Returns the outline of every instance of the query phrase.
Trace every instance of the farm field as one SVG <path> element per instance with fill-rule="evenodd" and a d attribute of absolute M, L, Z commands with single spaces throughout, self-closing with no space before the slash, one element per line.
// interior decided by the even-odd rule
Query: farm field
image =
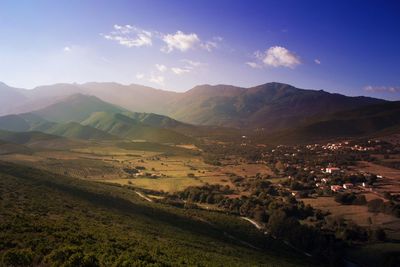
<path fill-rule="evenodd" d="M 353 167 L 359 171 L 371 173 L 384 177 L 377 183 L 376 188 L 377 192 L 385 191 L 390 192 L 396 194 L 400 194 L 400 170 L 376 164 L 375 163 L 362 161 L 357 166 Z"/>
<path fill-rule="evenodd" d="M 23 165 L 37 168 L 62 175 L 108 183 L 115 183 L 123 185 L 131 185 L 141 188 L 167 192 L 175 192 L 183 190 L 190 186 L 200 186 L 206 184 L 217 184 L 233 186 L 230 180 L 232 174 L 244 177 L 251 177 L 259 173 L 265 175 L 272 174 L 267 166 L 260 164 L 250 164 L 234 160 L 236 163 L 227 164 L 222 166 L 215 166 L 205 163 L 197 148 L 191 144 L 179 147 L 141 142 L 130 142 L 118 143 L 105 141 L 103 142 L 88 142 L 78 148 L 72 148 L 68 150 L 35 150 L 29 154 L 12 154 L 0 155 L 0 160 L 18 163 Z M 144 175 L 136 176 L 129 172 L 139 166 Z"/>
<path fill-rule="evenodd" d="M 315 208 L 325 211 L 328 211 L 332 214 L 329 216 L 333 216 L 345 219 L 346 220 L 350 220 L 361 226 L 378 226 L 384 228 L 388 235 L 390 237 L 397 240 L 400 240 L 400 219 L 392 215 L 381 213 L 375 213 L 369 212 L 367 206 L 363 205 L 343 205 L 335 201 L 333 197 L 319 197 L 317 198 L 310 198 L 302 199 L 303 202 L 310 205 Z M 374 194 L 370 193 L 365 194 L 367 201 L 381 197 Z"/>

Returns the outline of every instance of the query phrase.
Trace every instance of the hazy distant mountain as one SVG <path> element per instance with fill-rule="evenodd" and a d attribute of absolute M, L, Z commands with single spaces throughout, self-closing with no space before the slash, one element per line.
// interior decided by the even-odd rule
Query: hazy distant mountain
<path fill-rule="evenodd" d="M 395 102 L 388 102 L 381 104 L 367 106 L 346 111 L 338 112 L 320 119 L 316 121 L 307 123 L 295 128 L 282 131 L 262 138 L 264 142 L 273 143 L 306 143 L 319 141 L 339 138 L 364 137 L 375 135 L 383 135 L 398 132 L 400 125 L 400 101 Z"/>
<path fill-rule="evenodd" d="M 30 90 L 19 89 L 10 87 L 4 84 L 0 84 L 0 115 L 28 112 L 35 110 L 40 109 L 58 102 L 65 97 L 77 94 L 83 94 L 96 96 L 104 101 L 109 102 L 133 111 L 144 112 L 163 113 L 169 103 L 179 94 L 174 92 L 161 90 L 139 85 L 123 85 L 115 83 L 97 83 L 75 84 L 60 84 L 40 86 Z"/>
<path fill-rule="evenodd" d="M 90 96 L 81 94 L 75 94 L 65 98 L 61 101 L 51 105 L 45 108 L 31 112 L 47 120 L 54 122 L 79 122 L 84 120 L 89 117 L 92 113 L 97 112 L 119 113 L 127 111 L 124 109 L 103 101 L 94 96 Z"/>
<path fill-rule="evenodd" d="M 105 101 L 122 107 L 135 112 L 144 112 L 151 113 L 166 114 L 165 111 L 170 103 L 180 95 L 180 93 L 156 89 L 149 87 L 135 84 L 127 85 L 123 85 L 116 83 L 87 83 L 80 86 L 85 93 L 90 95 L 94 95 Z"/>
<path fill-rule="evenodd" d="M 0 114 L 4 114 L 8 113 L 9 110 L 25 102 L 28 98 L 22 93 L 25 90 L 7 86 L 7 85 L 1 82 L 0 83 Z"/>

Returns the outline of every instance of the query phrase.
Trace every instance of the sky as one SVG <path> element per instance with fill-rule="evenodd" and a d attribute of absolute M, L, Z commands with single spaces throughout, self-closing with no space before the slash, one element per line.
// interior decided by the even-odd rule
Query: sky
<path fill-rule="evenodd" d="M 290 1 L 220 0 L 167 0 L 108 1 L 98 0 L 68 0 L 48 1 L 1 0 L 0 5 L 0 81 L 15 87 L 28 88 L 55 83 L 112 82 L 127 84 L 136 83 L 167 90 L 186 91 L 199 84 L 229 84 L 245 87 L 249 87 L 269 82 L 284 82 L 300 88 L 324 90 L 349 95 L 364 95 L 400 101 L 400 1 L 359 1 L 352 0 L 334 1 L 294 0 Z"/>

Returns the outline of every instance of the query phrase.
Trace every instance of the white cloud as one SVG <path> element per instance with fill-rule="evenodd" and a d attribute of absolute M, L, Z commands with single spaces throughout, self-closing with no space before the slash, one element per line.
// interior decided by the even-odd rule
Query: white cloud
<path fill-rule="evenodd" d="M 165 65 L 159 64 L 157 64 L 155 65 L 158 70 L 158 71 L 163 72 L 167 71 L 167 67 Z"/>
<path fill-rule="evenodd" d="M 218 47 L 217 43 L 212 41 L 207 41 L 207 42 L 200 44 L 201 47 L 209 52 L 210 52 L 214 49 Z"/>
<path fill-rule="evenodd" d="M 180 75 L 185 73 L 189 73 L 191 70 L 188 68 L 184 68 L 175 67 L 171 68 L 172 72 L 177 75 Z"/>
<path fill-rule="evenodd" d="M 136 79 L 140 80 L 144 79 L 145 75 L 142 73 L 137 73 L 136 75 Z"/>
<path fill-rule="evenodd" d="M 318 59 L 314 59 L 314 62 L 319 65 L 321 64 L 321 61 Z"/>
<path fill-rule="evenodd" d="M 245 64 L 251 67 L 252 68 L 260 68 L 263 67 L 259 64 L 255 62 L 246 62 Z"/>
<path fill-rule="evenodd" d="M 147 31 L 131 25 L 127 25 L 123 26 L 119 25 L 114 25 L 114 31 L 112 31 L 108 34 L 101 34 L 104 38 L 108 40 L 112 40 L 117 42 L 121 45 L 131 48 L 131 47 L 152 46 L 152 36 L 153 34 L 149 31 Z"/>
<path fill-rule="evenodd" d="M 64 52 L 70 52 L 71 51 L 71 47 L 67 46 L 66 45 L 63 49 Z"/>
<path fill-rule="evenodd" d="M 367 85 L 369 86 L 365 86 L 364 89 L 365 91 L 375 93 L 400 93 L 400 86 L 375 86 Z"/>
<path fill-rule="evenodd" d="M 182 59 L 181 61 L 188 64 L 189 65 L 193 67 L 203 66 L 207 64 L 201 62 L 189 60 L 190 59 Z"/>
<path fill-rule="evenodd" d="M 265 55 L 266 54 L 258 50 L 254 52 L 254 58 L 261 61 L 264 59 Z"/>
<path fill-rule="evenodd" d="M 165 80 L 164 76 L 151 74 L 151 75 L 148 81 L 159 85 L 164 85 L 164 80 Z"/>
<path fill-rule="evenodd" d="M 204 42 L 200 44 L 200 47 L 210 52 L 216 48 L 218 48 L 219 44 L 223 39 L 222 37 L 216 36 L 218 37 L 213 37 L 212 40 Z"/>
<path fill-rule="evenodd" d="M 287 49 L 283 47 L 279 46 L 273 46 L 268 49 L 265 54 L 263 61 L 265 64 L 274 67 L 284 67 L 293 68 L 298 65 L 301 64 L 300 58 L 296 55 Z"/>
<path fill-rule="evenodd" d="M 264 66 L 280 67 L 284 67 L 293 68 L 302 63 L 301 62 L 300 58 L 292 52 L 285 48 L 280 46 L 273 46 L 268 49 L 264 52 L 258 51 L 260 50 L 255 51 L 252 57 L 253 61 L 244 62 L 245 64 L 253 68 L 260 68 Z"/>
<path fill-rule="evenodd" d="M 164 34 L 157 31 L 149 31 L 130 25 L 119 25 L 117 24 L 113 26 L 113 31 L 107 34 L 100 33 L 102 37 L 108 40 L 115 41 L 121 45 L 128 47 L 132 47 L 153 46 L 153 39 L 162 41 L 164 45 L 161 49 L 162 52 L 169 53 L 175 50 L 185 52 L 191 49 L 200 48 L 210 52 L 219 47 L 219 43 L 223 41 L 223 37 L 216 36 L 206 41 L 201 40 L 196 33 L 185 33 L 179 30 L 174 33 L 168 34 Z"/>
<path fill-rule="evenodd" d="M 162 51 L 167 53 L 171 52 L 176 49 L 181 51 L 184 52 L 196 46 L 200 41 L 199 37 L 194 33 L 186 34 L 180 31 L 178 31 L 174 34 L 168 34 L 163 36 L 162 39 L 166 44 L 166 46 L 161 49 Z"/>

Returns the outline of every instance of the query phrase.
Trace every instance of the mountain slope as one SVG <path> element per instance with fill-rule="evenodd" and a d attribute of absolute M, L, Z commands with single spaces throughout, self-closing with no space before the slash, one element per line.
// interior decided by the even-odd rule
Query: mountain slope
<path fill-rule="evenodd" d="M 15 132 L 0 130 L 0 140 L 1 140 L 12 143 L 25 145 L 26 144 L 45 141 L 53 141 L 59 139 L 63 139 L 62 137 L 58 137 L 58 136 L 47 134 L 40 132 Z"/>
<path fill-rule="evenodd" d="M 121 114 L 115 114 L 103 112 L 97 112 L 92 114 L 89 118 L 82 122 L 83 125 L 87 125 L 119 137 L 129 139 L 144 140 L 152 142 L 169 143 L 194 143 L 193 139 L 184 135 L 168 129 L 156 128 L 143 123 Z"/>
<path fill-rule="evenodd" d="M 64 99 L 45 108 L 33 112 L 16 115 L 8 115 L 0 118 L 0 129 L 12 131 L 40 131 L 46 133 L 72 138 L 83 139 L 105 139 L 109 140 L 117 137 L 131 139 L 137 139 L 165 143 L 194 143 L 193 139 L 181 133 L 175 132 L 173 128 L 188 129 L 192 130 L 193 126 L 182 123 L 162 115 L 130 112 L 117 106 L 105 102 L 94 96 L 75 94 Z M 84 120 L 84 125 L 78 124 Z M 128 114 L 130 117 L 123 115 Z"/>
<path fill-rule="evenodd" d="M 104 101 L 114 104 L 135 112 L 141 112 L 165 114 L 166 107 L 177 97 L 181 94 L 180 93 L 169 91 L 161 90 L 150 87 L 135 84 L 123 85 L 116 83 L 97 83 L 94 82 L 90 83 L 86 83 L 79 86 L 84 93 L 87 94 L 96 96 Z"/>
<path fill-rule="evenodd" d="M 68 138 L 88 140 L 90 139 L 107 140 L 117 139 L 116 137 L 95 128 L 83 125 L 76 122 L 71 122 L 67 123 L 61 124 L 56 124 L 49 128 L 43 131 L 50 134 L 66 137 Z"/>
<path fill-rule="evenodd" d="M 267 142 L 280 143 L 285 143 L 314 142 L 338 138 L 349 137 L 360 137 L 397 131 L 400 125 L 400 101 L 395 102 L 389 102 L 381 104 L 373 105 L 341 112 L 335 113 L 317 121 L 307 123 L 293 129 L 290 129 L 273 134 L 266 138 Z"/>
<path fill-rule="evenodd" d="M 49 121 L 62 123 L 74 121 L 75 122 L 79 122 L 84 120 L 89 117 L 92 113 L 97 112 L 103 112 L 116 113 L 125 112 L 126 110 L 111 104 L 105 102 L 101 100 L 94 96 L 91 96 L 79 94 L 75 94 L 68 97 L 59 102 L 58 102 L 40 110 L 34 111 L 32 113 L 41 117 Z"/>
<path fill-rule="evenodd" d="M 279 83 L 269 83 L 249 88 L 245 88 L 226 85 L 205 85 L 197 86 L 186 92 L 180 93 L 160 90 L 138 85 L 123 85 L 115 83 L 88 83 L 84 84 L 60 84 L 38 87 L 32 90 L 13 90 L 29 100 L 18 102 L 24 112 L 35 107 L 40 109 L 35 113 L 50 121 L 61 122 L 75 121 L 79 122 L 87 118 L 92 112 L 110 112 L 119 113 L 128 111 L 154 113 L 166 115 L 176 120 L 191 124 L 200 125 L 249 128 L 262 128 L 270 132 L 301 125 L 316 116 L 325 116 L 331 113 L 361 107 L 366 105 L 384 103 L 385 101 L 378 99 L 363 97 L 352 97 L 320 91 L 299 89 L 290 85 Z M 76 93 L 96 96 L 96 100 L 86 102 L 90 97 L 85 95 L 86 99 Z M 124 108 L 113 107 L 104 105 L 105 101 Z M 65 107 L 59 103 L 62 97 Z M 43 108 L 44 104 L 51 105 Z"/>
<path fill-rule="evenodd" d="M 127 112 L 129 113 L 123 113 L 123 115 L 125 115 L 133 119 L 141 122 L 150 126 L 162 128 L 167 128 L 171 129 L 181 127 L 190 127 L 193 125 L 189 125 L 173 119 L 169 117 L 166 116 L 153 113 L 152 113 Z"/>
<path fill-rule="evenodd" d="M 313 266 L 317 265 L 301 254 L 289 251 L 278 241 L 268 239 L 269 249 L 258 250 L 245 245 L 237 239 L 226 237 L 247 236 L 245 240 L 257 246 L 265 240 L 265 236 L 255 230 L 250 224 L 232 216 L 217 213 L 210 216 L 207 213 L 195 210 L 188 212 L 182 209 L 155 203 L 149 203 L 141 200 L 132 189 L 66 177 L 40 170 L 0 161 L 0 193 L 1 197 L 0 208 L 0 228 L 8 231 L 2 235 L 2 248 L 0 252 L 1 266 L 14 266 L 16 261 L 9 263 L 18 256 L 24 266 Z"/>
<path fill-rule="evenodd" d="M 25 132 L 32 131 L 45 133 L 69 138 L 89 140 L 87 139 L 102 139 L 109 140 L 116 139 L 116 137 L 109 134 L 100 130 L 87 126 L 82 125 L 76 122 L 62 123 L 56 123 L 47 121 L 35 114 L 29 113 L 14 115 L 7 115 L 0 118 L 0 130 L 10 131 L 15 132 Z"/>
<path fill-rule="evenodd" d="M 332 94 L 322 91 L 309 90 L 299 89 L 286 84 L 276 83 L 269 83 L 262 85 L 246 89 L 223 85 L 213 86 L 206 85 L 197 87 L 185 93 L 183 97 L 174 102 L 167 113 L 174 118 L 182 121 L 197 124 L 228 126 L 250 128 L 266 128 L 267 131 L 273 131 L 297 125 L 305 121 L 310 117 L 317 115 L 325 115 L 334 112 L 363 106 L 371 104 L 383 103 L 383 100 L 364 97 L 349 97 L 338 94 Z"/>
<path fill-rule="evenodd" d="M 27 97 L 21 92 L 25 91 L 22 89 L 14 88 L 7 85 L 1 82 L 0 83 L 0 115 L 5 114 L 6 114 L 14 107 L 26 101 Z"/>
<path fill-rule="evenodd" d="M 31 127 L 31 126 L 25 119 L 18 115 L 8 115 L 0 117 L 0 128 L 1 130 L 14 131 L 28 131 Z"/>

